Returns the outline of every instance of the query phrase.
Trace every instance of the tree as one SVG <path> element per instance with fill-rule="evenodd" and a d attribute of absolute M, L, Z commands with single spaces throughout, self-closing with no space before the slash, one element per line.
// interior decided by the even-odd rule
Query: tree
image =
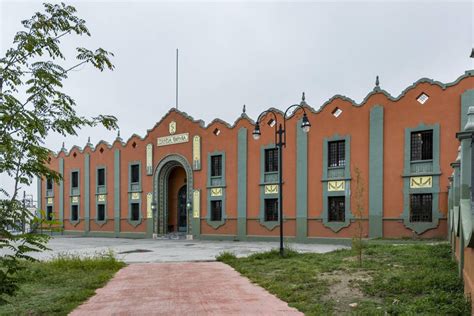
<path fill-rule="evenodd" d="M 28 252 L 46 250 L 47 236 L 27 232 L 17 235 L 10 233 L 8 228 L 19 229 L 19 222 L 23 219 L 32 217 L 19 200 L 19 192 L 22 186 L 30 186 L 34 177 L 49 178 L 57 182 L 61 179 L 61 175 L 48 167 L 48 160 L 51 153 L 44 145 L 44 140 L 50 133 L 58 133 L 64 136 L 75 135 L 80 127 L 101 125 L 108 129 L 116 129 L 117 125 L 115 116 L 105 115 L 89 118 L 78 115 L 75 109 L 76 104 L 72 97 L 63 91 L 63 83 L 71 71 L 84 64 L 90 64 L 101 71 L 105 69 L 113 70 L 114 66 L 109 59 L 113 54 L 101 48 L 93 51 L 82 47 L 76 48 L 77 54 L 70 65 L 60 49 L 60 40 L 70 36 L 91 36 L 84 20 L 75 15 L 76 11 L 75 7 L 62 4 L 44 4 L 44 12 L 37 12 L 30 19 L 21 21 L 25 29 L 16 33 L 12 46 L 0 60 L 0 173 L 6 174 L 14 180 L 13 190 L 0 186 L 0 250 L 8 253 L 0 256 L 0 302 L 2 293 L 12 295 L 16 290 L 15 275 L 21 267 L 20 259 L 33 260 Z"/>

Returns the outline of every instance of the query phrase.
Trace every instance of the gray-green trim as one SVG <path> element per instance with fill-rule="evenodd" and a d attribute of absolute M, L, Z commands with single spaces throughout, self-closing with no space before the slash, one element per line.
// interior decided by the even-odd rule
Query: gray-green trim
<path fill-rule="evenodd" d="M 62 225 L 63 225 L 64 217 L 64 159 L 60 157 L 59 162 L 59 172 L 61 176 L 61 179 L 59 185 L 59 220 L 61 224 Z M 53 210 L 54 212 L 54 207 Z"/>
<path fill-rule="evenodd" d="M 384 107 L 377 105 L 370 110 L 370 124 L 369 147 L 369 231 L 369 238 L 378 238 L 383 237 L 383 178 L 384 144 L 383 140 L 384 132 Z"/>
<path fill-rule="evenodd" d="M 141 224 L 143 219 L 142 210 L 142 193 L 139 193 L 139 199 L 132 200 L 131 197 L 132 193 L 128 193 L 128 211 L 127 222 L 131 225 L 135 227 L 136 227 Z M 131 219 L 132 209 L 131 205 L 134 203 L 138 203 L 139 205 L 139 219 L 137 220 L 133 220 Z"/>
<path fill-rule="evenodd" d="M 85 222 L 84 229 L 86 233 L 90 231 L 90 155 L 85 153 L 84 158 L 84 192 L 84 218 Z"/>
<path fill-rule="evenodd" d="M 43 209 L 43 205 L 42 200 L 43 202 L 42 191 L 42 179 L 39 177 L 37 177 L 37 211 L 36 216 L 37 218 L 41 218 L 41 210 Z"/>
<path fill-rule="evenodd" d="M 471 189 L 470 191 L 471 183 L 471 161 L 474 157 L 471 157 L 471 138 L 463 138 L 461 141 L 461 147 L 460 190 L 460 225 L 462 228 L 464 243 L 465 247 L 474 247 L 473 228 L 472 216 L 474 215 L 471 212 Z"/>
<path fill-rule="evenodd" d="M 237 218 L 238 216 L 237 225 L 238 237 L 243 239 L 246 235 L 246 228 L 247 206 L 247 140 L 247 129 L 243 127 L 238 130 L 238 138 L 237 169 L 238 167 L 237 174 Z"/>
<path fill-rule="evenodd" d="M 453 190 L 453 223 L 454 229 L 453 229 L 455 236 L 460 236 L 460 209 L 459 205 L 460 197 L 460 163 L 455 163 L 453 164 L 452 164 L 454 169 Z"/>
<path fill-rule="evenodd" d="M 465 128 L 468 118 L 467 114 L 468 112 L 469 106 L 473 106 L 474 104 L 474 89 L 471 89 L 464 91 L 461 96 L 461 107 L 460 116 L 461 114 L 460 121 L 460 131 L 464 131 L 464 126 Z"/>
<path fill-rule="evenodd" d="M 207 224 L 216 229 L 221 226 L 225 224 L 226 218 L 226 182 L 225 178 L 226 162 L 225 152 L 220 151 L 216 151 L 207 154 L 207 187 L 208 185 L 207 194 L 207 209 L 206 220 Z M 222 213 L 220 221 L 211 221 L 211 201 L 215 201 L 220 199 L 222 202 Z M 222 167 L 221 176 L 213 177 L 211 175 L 211 161 L 213 156 L 222 156 Z M 215 197 L 211 196 L 211 192 L 212 188 L 221 188 L 222 192 L 222 196 Z"/>
<path fill-rule="evenodd" d="M 351 210 L 350 191 L 351 178 L 350 169 L 350 147 L 351 149 L 350 140 L 350 135 L 340 136 L 337 134 L 329 138 L 324 138 L 323 143 L 323 176 L 322 180 L 323 192 L 322 191 L 323 199 L 323 204 L 322 221 L 324 226 L 336 233 L 342 229 L 349 226 L 353 217 Z M 345 163 L 343 175 L 339 177 L 329 177 L 329 169 L 340 169 L 338 168 L 332 168 L 328 167 L 328 143 L 334 141 L 339 141 L 344 139 L 345 143 Z M 345 220 L 342 222 L 335 222 L 327 220 L 329 211 L 328 204 L 328 198 L 334 196 L 345 196 Z M 345 180 L 345 191 L 339 191 L 329 192 L 327 183 L 330 181 L 337 181 Z"/>
<path fill-rule="evenodd" d="M 296 235 L 298 241 L 303 241 L 307 236 L 308 196 L 308 134 L 304 132 L 302 128 L 299 128 L 302 122 L 302 118 L 297 122 L 296 135 Z"/>
<path fill-rule="evenodd" d="M 265 199 L 274 198 L 279 200 L 279 196 L 279 193 L 273 194 L 265 194 L 265 185 L 270 184 L 274 184 L 278 185 L 278 172 L 265 172 L 265 149 L 278 148 L 273 144 L 269 144 L 267 145 L 262 145 L 260 151 L 260 198 L 259 219 L 259 223 L 270 231 L 274 229 L 279 225 L 279 220 L 275 221 L 265 221 Z M 271 175 L 272 177 L 270 181 L 268 175 Z M 278 208 L 278 216 L 280 216 L 280 211 Z M 274 173 L 277 177 L 273 177 Z M 280 186 L 277 190 L 281 190 Z M 278 168 L 282 168 L 279 165 Z M 284 216 L 282 220 L 285 220 Z M 281 154 L 278 152 L 279 156 Z M 278 205 L 280 204 L 278 200 Z"/>
<path fill-rule="evenodd" d="M 120 170 L 120 155 L 121 153 L 119 149 L 115 149 L 114 156 L 114 231 L 117 237 L 121 229 L 120 228 L 120 183 L 121 179 Z"/>
<path fill-rule="evenodd" d="M 80 231 L 76 231 L 66 230 L 62 232 L 64 233 L 64 235 L 84 236 L 93 237 L 103 237 L 110 238 L 114 237 L 123 238 L 139 239 L 143 239 L 147 237 L 145 233 L 141 232 L 121 232 L 117 234 L 113 231 L 90 231 L 87 235 Z"/>
<path fill-rule="evenodd" d="M 106 201 L 100 202 L 98 200 L 98 195 L 96 195 L 95 198 L 95 208 L 94 221 L 97 225 L 102 226 L 106 224 L 108 220 L 108 216 L 107 215 L 108 211 L 107 204 L 107 195 L 106 197 Z M 98 217 L 98 209 L 99 205 L 104 205 L 104 220 L 99 220 Z"/>
<path fill-rule="evenodd" d="M 142 215 L 142 172 L 141 161 L 130 161 L 128 168 L 128 186 L 129 190 L 128 195 L 128 211 L 127 222 L 132 226 L 136 227 L 142 223 L 143 216 Z M 131 169 L 133 165 L 138 165 L 139 175 L 139 179 L 138 183 L 131 183 Z M 132 220 L 131 217 L 132 212 L 131 205 L 133 203 L 139 203 L 139 220 Z M 139 193 L 139 199 L 132 200 L 132 193 Z"/>
<path fill-rule="evenodd" d="M 440 159 L 440 124 L 426 125 L 422 123 L 414 128 L 405 128 L 404 161 L 404 174 L 403 181 L 404 185 L 403 189 L 404 203 L 404 208 L 402 216 L 405 227 L 410 229 L 418 234 L 421 234 L 430 229 L 437 227 L 439 224 L 439 220 L 442 216 L 439 210 L 439 195 L 440 189 L 439 185 L 441 172 L 439 163 Z M 433 130 L 433 159 L 425 162 L 426 165 L 431 164 L 431 172 L 423 172 L 422 175 L 429 175 L 433 177 L 432 188 L 426 188 L 414 189 L 410 188 L 410 176 L 420 176 L 421 174 L 412 172 L 412 164 L 419 163 L 411 161 L 411 132 L 425 131 L 423 130 Z M 417 194 L 420 193 L 430 193 L 433 195 L 432 202 L 432 222 L 410 222 L 410 194 Z"/>

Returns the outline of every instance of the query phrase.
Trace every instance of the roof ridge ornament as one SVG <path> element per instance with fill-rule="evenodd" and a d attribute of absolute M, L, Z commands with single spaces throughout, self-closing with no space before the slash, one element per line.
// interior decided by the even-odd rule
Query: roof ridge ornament
<path fill-rule="evenodd" d="M 242 113 L 246 113 L 246 105 L 244 104 L 243 106 Z"/>
<path fill-rule="evenodd" d="M 122 141 L 122 139 L 120 135 L 120 129 L 117 130 L 117 135 L 116 140 Z"/>
<path fill-rule="evenodd" d="M 302 92 L 302 95 L 300 105 L 303 105 L 301 106 L 306 105 L 308 104 L 305 102 L 305 92 Z"/>
<path fill-rule="evenodd" d="M 380 90 L 380 85 L 379 76 L 377 75 L 376 77 L 375 86 L 373 90 L 376 91 L 380 91 L 381 89 Z"/>

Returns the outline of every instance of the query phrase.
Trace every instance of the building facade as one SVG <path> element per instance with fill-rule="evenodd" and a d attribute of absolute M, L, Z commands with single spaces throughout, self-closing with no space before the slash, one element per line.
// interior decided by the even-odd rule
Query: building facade
<path fill-rule="evenodd" d="M 283 151 L 283 186 L 278 187 L 278 152 L 275 148 L 274 119 L 269 114 L 260 121 L 261 137 L 257 141 L 251 137 L 256 123 L 243 112 L 233 125 L 217 119 L 207 125 L 175 109 L 171 109 L 144 137 L 133 135 L 125 142 L 118 136 L 112 144 L 102 141 L 94 146 L 89 141 L 84 148 L 74 146 L 68 151 L 64 148 L 56 155 L 51 156 L 49 167 L 61 173 L 63 178 L 58 184 L 46 179 L 38 179 L 39 208 L 62 224 L 65 234 L 96 236 L 149 238 L 176 232 L 198 239 L 267 240 L 276 239 L 279 233 L 278 192 L 283 189 L 284 228 L 285 238 L 302 242 L 348 240 L 357 233 L 358 221 L 362 223 L 364 234 L 367 238 L 432 237 L 446 237 L 448 230 L 448 177 L 452 171 L 451 163 L 456 159 L 459 143 L 454 135 L 466 125 L 467 106 L 474 105 L 474 71 L 470 70 L 451 83 L 442 83 L 428 79 L 420 79 L 395 98 L 377 85 L 359 105 L 345 96 L 334 96 L 316 111 L 302 101 L 312 126 L 309 133 L 304 133 L 300 127 L 303 112 L 297 111 L 286 121 L 287 143 Z M 283 120 L 280 112 L 276 120 Z"/>

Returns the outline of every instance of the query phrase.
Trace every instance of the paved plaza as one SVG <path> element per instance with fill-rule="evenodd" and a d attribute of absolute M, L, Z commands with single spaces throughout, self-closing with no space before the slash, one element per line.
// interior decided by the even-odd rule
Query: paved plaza
<path fill-rule="evenodd" d="M 69 237 L 63 236 L 51 238 L 47 246 L 52 250 L 33 254 L 38 259 L 45 260 L 61 254 L 71 254 L 83 256 L 91 256 L 96 254 L 105 253 L 111 250 L 114 252 L 117 258 L 127 263 L 145 263 L 199 261 L 214 261 L 217 255 L 225 251 L 229 251 L 240 257 L 248 256 L 253 253 L 271 250 L 279 247 L 279 242 L 249 242 L 225 241 L 181 240 L 126 239 L 118 238 Z M 300 252 L 308 252 L 323 253 L 346 247 L 339 245 L 303 244 L 290 243 L 291 248 Z"/>

